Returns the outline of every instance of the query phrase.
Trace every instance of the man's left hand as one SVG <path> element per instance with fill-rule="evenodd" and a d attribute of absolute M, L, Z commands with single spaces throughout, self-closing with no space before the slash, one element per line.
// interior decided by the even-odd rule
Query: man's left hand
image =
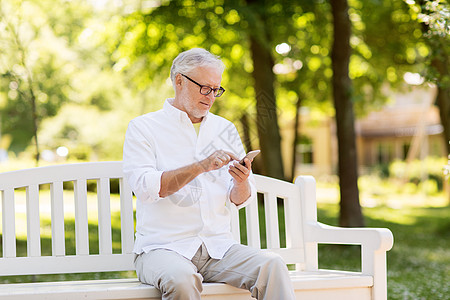
<path fill-rule="evenodd" d="M 250 174 L 251 168 L 251 161 L 247 158 L 246 157 L 244 161 L 245 165 L 241 165 L 239 162 L 235 161 L 231 164 L 228 171 L 233 178 L 236 184 L 244 183 L 246 181 Z"/>

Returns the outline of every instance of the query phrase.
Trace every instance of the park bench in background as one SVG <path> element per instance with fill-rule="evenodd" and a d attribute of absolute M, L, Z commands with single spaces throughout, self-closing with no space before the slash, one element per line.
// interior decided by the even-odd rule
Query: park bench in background
<path fill-rule="evenodd" d="M 134 270 L 132 252 L 134 237 L 133 200 L 131 190 L 123 176 L 122 162 L 100 162 L 50 166 L 10 172 L 0 174 L 0 190 L 2 194 L 2 256 L 0 260 L 0 276 L 121 271 Z M 288 264 L 295 266 L 291 276 L 298 299 L 372 299 L 381 300 L 387 298 L 386 253 L 393 246 L 393 237 L 389 229 L 351 228 L 332 227 L 317 222 L 317 212 L 315 190 L 315 180 L 309 176 L 299 176 L 294 184 L 262 176 L 256 174 L 257 190 L 263 195 L 264 217 L 261 226 L 265 226 L 265 248 L 280 254 Z M 160 299 L 160 293 L 152 286 L 140 284 L 136 278 L 7 284 L 0 284 L 0 299 Z M 318 244 L 340 244 L 361 245 L 362 272 L 355 272 L 324 270 L 318 269 Z M 235 207 L 231 207 L 233 236 L 238 240 L 246 235 L 247 245 L 262 248 L 257 202 L 245 208 L 245 213 L 239 214 Z M 51 255 L 42 255 L 41 250 L 41 237 L 39 207 L 40 187 L 44 184 L 50 184 L 51 232 Z M 25 188 L 26 192 L 27 256 L 18 257 L 16 246 L 15 190 Z M 75 253 L 66 254 L 63 184 L 73 183 L 75 222 Z M 98 234 L 99 246 L 98 253 L 90 253 L 88 218 L 87 183 L 96 182 L 98 205 Z M 110 182 L 119 180 L 120 194 L 121 254 L 113 251 L 111 220 Z M 248 291 L 217 283 L 204 283 L 203 299 L 251 299 Z M 246 225 L 245 234 L 239 232 L 239 217 L 245 218 Z M 284 215 L 284 224 L 279 224 L 279 214 Z M 280 202 L 284 203 L 284 210 L 278 210 Z M 280 228 L 285 230 L 280 240 Z"/>

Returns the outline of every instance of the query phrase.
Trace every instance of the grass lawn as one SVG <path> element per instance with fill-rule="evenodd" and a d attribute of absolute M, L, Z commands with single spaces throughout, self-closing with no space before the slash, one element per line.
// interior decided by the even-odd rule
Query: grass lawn
<path fill-rule="evenodd" d="M 450 207 L 443 205 L 445 201 L 433 199 L 429 199 L 422 203 L 416 199 L 411 202 L 406 195 L 398 195 L 396 205 L 379 197 L 375 199 L 362 192 L 362 203 L 367 205 L 363 209 L 367 227 L 387 227 L 394 233 L 394 247 L 388 254 L 388 299 L 450 299 Z M 359 246 L 319 245 L 319 268 L 353 270 L 357 271 L 361 269 Z M 113 273 L 77 274 L 0 277 L 0 283 L 96 279 L 132 277 L 136 276 L 134 272 L 117 272 Z M 337 191 L 336 187 L 324 187 L 319 185 L 318 196 L 318 217 L 321 222 L 336 226 L 339 206 L 336 199 Z M 26 219 L 23 210 L 24 193 L 18 192 L 16 207 L 16 226 L 18 238 L 17 242 L 18 256 L 26 256 L 26 227 L 20 224 Z M 41 244 L 43 255 L 51 255 L 51 234 L 48 208 L 44 208 L 41 214 Z M 88 200 L 92 207 L 88 210 L 93 214 L 89 216 L 90 223 L 90 253 L 98 253 L 98 236 L 95 215 L 95 194 L 90 194 Z M 120 219 L 115 210 L 118 206 L 118 199 L 114 198 L 111 206 L 112 210 L 113 239 L 114 253 L 120 252 Z M 74 255 L 74 224 L 73 217 L 69 212 L 66 216 L 66 252 Z M 70 202 L 64 207 L 70 207 Z"/>

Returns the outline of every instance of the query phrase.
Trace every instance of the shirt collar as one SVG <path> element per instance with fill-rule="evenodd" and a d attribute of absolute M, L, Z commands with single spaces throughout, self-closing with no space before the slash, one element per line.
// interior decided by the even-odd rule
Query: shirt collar
<path fill-rule="evenodd" d="M 192 123 L 187 114 L 187 113 L 177 108 L 172 105 L 174 98 L 167 98 L 163 105 L 163 110 L 170 116 L 180 121 L 181 122 L 187 122 Z M 209 113 L 209 111 L 202 120 L 202 123 L 205 122 L 208 117 Z"/>

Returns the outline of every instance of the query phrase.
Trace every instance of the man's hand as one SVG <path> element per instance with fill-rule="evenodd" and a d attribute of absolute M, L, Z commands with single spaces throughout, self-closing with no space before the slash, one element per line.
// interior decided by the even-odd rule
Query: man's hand
<path fill-rule="evenodd" d="M 238 160 L 238 158 L 232 153 L 227 151 L 221 150 L 216 150 L 215 152 L 205 159 L 199 162 L 204 170 L 204 172 L 208 172 L 210 171 L 219 169 L 225 165 L 226 165 L 232 160 Z"/>
<path fill-rule="evenodd" d="M 249 176 L 251 171 L 251 161 L 247 158 L 245 158 L 244 161 L 245 165 L 241 165 L 240 163 L 236 161 L 230 166 L 229 171 L 230 175 L 233 177 L 235 185 L 237 184 L 241 184 L 245 182 Z"/>
<path fill-rule="evenodd" d="M 251 162 L 247 157 L 244 160 L 245 165 L 242 165 L 237 161 L 232 164 L 229 169 L 229 174 L 233 177 L 234 185 L 231 191 L 230 199 L 234 204 L 239 205 L 243 203 L 250 197 L 251 193 L 250 185 L 247 179 L 249 177 L 251 170 Z"/>

